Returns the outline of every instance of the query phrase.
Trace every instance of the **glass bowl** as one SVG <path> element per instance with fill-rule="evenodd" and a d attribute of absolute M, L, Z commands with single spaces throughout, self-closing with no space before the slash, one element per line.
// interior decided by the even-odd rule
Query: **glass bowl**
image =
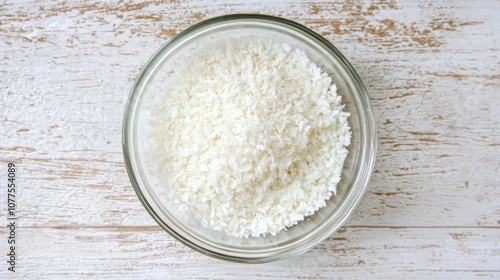
<path fill-rule="evenodd" d="M 213 257 L 230 261 L 250 263 L 269 262 L 293 256 L 305 252 L 329 237 L 344 224 L 361 200 L 371 176 L 376 154 L 376 130 L 367 92 L 360 78 L 345 57 L 330 43 L 318 34 L 295 22 L 273 16 L 240 14 L 223 16 L 206 20 L 190 27 L 173 38 L 157 51 L 147 63 L 132 88 L 125 111 L 123 125 L 123 152 L 128 173 L 133 186 L 140 200 L 146 209 L 162 228 L 181 242 L 197 251 Z M 238 238 L 204 227 L 199 221 L 180 211 L 178 207 L 161 189 L 161 179 L 157 172 L 149 150 L 150 116 L 151 110 L 158 101 L 169 77 L 175 69 L 176 61 L 197 51 L 207 43 L 219 38 L 249 36 L 270 36 L 291 46 L 305 51 L 309 58 L 329 74 L 338 89 L 337 93 L 342 96 L 342 103 L 346 106 L 344 110 L 351 114 L 348 120 L 352 133 L 351 140 L 340 181 L 337 186 L 337 193 L 327 201 L 326 206 L 296 225 L 273 236 Z"/>

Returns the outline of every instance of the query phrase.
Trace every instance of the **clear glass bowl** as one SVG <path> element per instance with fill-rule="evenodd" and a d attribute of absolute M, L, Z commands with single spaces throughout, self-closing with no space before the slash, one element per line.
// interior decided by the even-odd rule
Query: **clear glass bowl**
<path fill-rule="evenodd" d="M 140 74 L 133 87 L 125 110 L 123 126 L 123 147 L 125 162 L 130 179 L 141 202 L 158 224 L 174 237 L 195 250 L 210 256 L 231 261 L 254 263 L 274 261 L 296 255 L 305 252 L 329 237 L 341 227 L 353 212 L 364 194 L 372 173 L 376 154 L 376 130 L 367 92 L 362 82 L 353 68 L 344 56 L 330 43 L 318 34 L 295 22 L 275 17 L 260 15 L 226 15 L 198 23 L 175 36 L 153 55 Z M 208 42 L 224 37 L 250 36 L 270 36 L 291 46 L 305 51 L 309 58 L 329 74 L 337 87 L 346 111 L 351 114 L 348 120 L 352 132 L 351 143 L 342 174 L 341 180 L 337 186 L 337 194 L 330 199 L 325 207 L 298 224 L 274 236 L 242 238 L 235 238 L 224 233 L 205 228 L 200 222 L 179 210 L 177 205 L 162 193 L 161 182 L 148 150 L 148 138 L 150 111 L 166 86 L 166 80 L 173 71 L 178 60 L 195 52 Z"/>

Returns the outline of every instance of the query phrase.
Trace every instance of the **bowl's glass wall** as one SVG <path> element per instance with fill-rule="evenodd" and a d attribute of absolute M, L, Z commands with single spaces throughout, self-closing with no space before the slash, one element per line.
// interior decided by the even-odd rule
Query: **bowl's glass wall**
<path fill-rule="evenodd" d="M 139 196 L 154 218 L 169 232 L 187 245 L 200 251 L 217 257 L 240 261 L 264 261 L 278 259 L 305 251 L 331 235 L 344 223 L 359 201 L 364 192 L 372 171 L 375 154 L 375 134 L 371 110 L 365 88 L 350 65 L 336 49 L 320 37 L 299 25 L 294 23 L 269 17 L 243 16 L 234 16 L 210 21 L 196 25 L 180 34 L 160 49 L 150 61 L 142 72 L 133 89 L 126 112 L 124 126 L 124 148 L 128 170 Z M 345 162 L 341 180 L 337 186 L 337 194 L 332 197 L 324 208 L 297 225 L 274 236 L 251 238 L 237 238 L 206 228 L 188 214 L 180 211 L 162 188 L 162 178 L 158 173 L 154 155 L 150 150 L 150 123 L 151 109 L 155 107 L 166 90 L 170 75 L 182 59 L 191 55 L 207 44 L 221 37 L 256 36 L 278 40 L 305 51 L 311 60 L 324 69 L 336 84 L 346 110 L 351 114 L 348 120 L 352 131 L 351 144 L 348 148 L 349 154 Z"/>

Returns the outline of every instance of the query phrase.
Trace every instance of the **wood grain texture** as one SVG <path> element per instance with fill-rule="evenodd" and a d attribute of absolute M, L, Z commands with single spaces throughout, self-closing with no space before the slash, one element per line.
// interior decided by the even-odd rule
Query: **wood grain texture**
<path fill-rule="evenodd" d="M 2 122 L 0 138 L 1 166 L 11 161 L 18 165 L 19 265 L 16 279 L 140 278 L 256 279 L 263 278 L 331 279 L 368 278 L 406 279 L 500 277 L 500 33 L 500 2 L 496 1 L 313 1 L 153 1 L 148 2 L 80 1 L 2 1 L 0 5 L 0 116 Z M 329 39 L 352 63 L 367 87 L 377 119 L 379 143 L 377 160 L 373 179 L 361 204 L 347 224 L 339 233 L 304 255 L 280 262 L 255 266 L 231 264 L 208 258 L 185 247 L 162 231 L 139 203 L 126 174 L 121 149 L 121 125 L 124 107 L 133 81 L 149 57 L 171 37 L 197 21 L 228 13 L 256 13 L 278 15 L 301 23 Z M 2 256 L 7 251 L 6 230 L 2 227 L 0 240 Z M 0 221 L 6 221 L 6 205 L 1 203 Z M 0 279 L 7 275 L 4 263 L 0 268 Z M 0 168 L 0 178 L 6 178 L 6 168 Z M 0 188 L 0 197 L 6 197 L 6 188 Z"/>
<path fill-rule="evenodd" d="M 25 279 L 45 278 L 50 279 L 81 278 L 106 279 L 115 279 L 119 276 L 131 279 L 150 279 L 154 278 L 171 279 L 303 279 L 396 278 L 403 275 L 410 279 L 423 278 L 458 278 L 471 279 L 477 277 L 497 277 L 499 272 L 500 250 L 491 246 L 491 242 L 500 242 L 496 229 L 406 228 L 386 228 L 346 227 L 331 238 L 314 249 L 297 257 L 273 263 L 253 265 L 229 263 L 211 258 L 195 252 L 174 240 L 157 227 L 121 227 L 65 228 L 24 228 L 20 230 L 20 236 L 30 236 L 30 246 L 22 246 L 19 250 L 19 270 Z"/>

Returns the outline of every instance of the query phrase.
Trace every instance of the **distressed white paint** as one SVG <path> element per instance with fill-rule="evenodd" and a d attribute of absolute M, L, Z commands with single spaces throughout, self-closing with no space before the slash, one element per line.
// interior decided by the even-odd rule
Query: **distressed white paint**
<path fill-rule="evenodd" d="M 0 5 L 0 132 L 1 165 L 14 161 L 18 166 L 18 267 L 17 278 L 34 279 L 122 278 L 126 279 L 177 278 L 221 279 L 288 278 L 324 279 L 329 278 L 474 278 L 482 275 L 500 279 L 500 97 L 500 26 L 498 1 L 450 1 L 428 2 L 415 1 L 350 4 L 312 1 L 258 2 L 239 1 L 171 1 L 165 4 L 130 2 L 71 1 L 62 4 L 57 1 L 12 1 Z M 203 256 L 185 247 L 162 231 L 149 216 L 138 201 L 126 174 L 121 151 L 121 121 L 126 100 L 133 81 L 148 58 L 169 38 L 195 22 L 221 14 L 243 12 L 273 14 L 296 20 L 323 35 L 337 46 L 349 59 L 367 86 L 378 121 L 379 151 L 373 179 L 361 204 L 344 229 L 318 247 L 301 256 L 275 263 L 253 266 L 226 263 Z M 6 228 L 0 229 L 0 255 L 7 253 Z M 0 256 L 0 279 L 7 275 L 5 261 Z M 0 221 L 6 222 L 6 205 L 1 203 Z M 6 197 L 6 188 L 0 188 L 0 202 Z M 0 178 L 6 178 L 6 168 L 0 168 Z"/>

